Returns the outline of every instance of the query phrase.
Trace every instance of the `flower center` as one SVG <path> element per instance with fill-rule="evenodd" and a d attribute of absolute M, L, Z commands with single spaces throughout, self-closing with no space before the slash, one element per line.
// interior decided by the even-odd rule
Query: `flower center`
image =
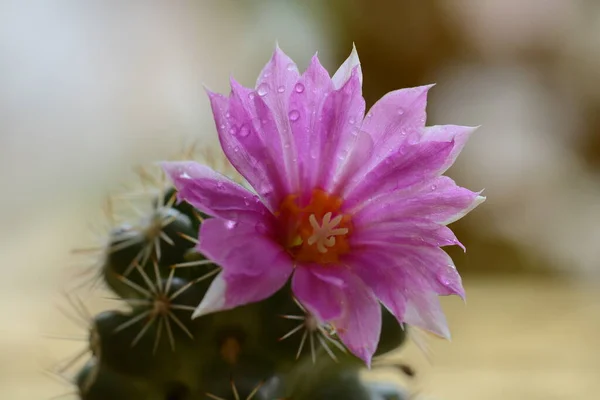
<path fill-rule="evenodd" d="M 351 229 L 349 215 L 339 212 L 342 202 L 339 197 L 331 195 L 320 189 L 315 189 L 309 201 L 305 204 L 300 204 L 298 195 L 288 195 L 281 204 L 280 208 L 276 215 L 279 219 L 282 232 L 282 244 L 295 259 L 302 262 L 312 262 L 322 264 L 339 263 L 339 256 L 349 252 L 349 247 L 347 239 Z"/>

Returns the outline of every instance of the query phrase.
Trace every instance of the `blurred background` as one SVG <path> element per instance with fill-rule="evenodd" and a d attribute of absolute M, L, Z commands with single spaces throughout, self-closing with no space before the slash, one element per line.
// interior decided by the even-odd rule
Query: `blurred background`
<path fill-rule="evenodd" d="M 0 188 L 0 269 L 0 398 L 47 399 L 72 390 L 46 377 L 42 372 L 75 347 L 45 339 L 41 335 L 83 333 L 58 312 L 59 294 L 75 262 L 69 250 L 79 245 L 107 193 L 128 182 L 132 165 L 154 162 L 177 154 L 185 143 L 195 139 L 205 146 L 215 145 L 215 132 L 203 86 L 226 93 L 231 74 L 250 87 L 274 48 L 275 40 L 304 69 L 315 50 L 332 73 L 356 44 L 364 73 L 364 94 L 369 106 L 389 90 L 437 82 L 430 94 L 428 124 L 481 125 L 449 174 L 460 184 L 474 190 L 484 189 L 489 200 L 453 227 L 469 251 L 450 251 L 465 279 L 468 301 L 443 299 L 453 335 L 452 343 L 433 341 L 430 362 L 412 346 L 398 356 L 415 364 L 418 376 L 410 385 L 418 398 L 454 400 L 509 399 L 594 399 L 600 394 L 600 300 L 600 70 L 600 3 L 593 0 L 337 0 L 326 1 L 236 0 L 154 2 L 42 1 L 0 1 Z"/>

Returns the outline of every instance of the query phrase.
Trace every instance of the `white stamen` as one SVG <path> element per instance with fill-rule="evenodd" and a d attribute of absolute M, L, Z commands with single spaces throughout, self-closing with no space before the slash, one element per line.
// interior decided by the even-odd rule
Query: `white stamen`
<path fill-rule="evenodd" d="M 324 215 L 323 220 L 320 226 L 314 214 L 310 214 L 309 221 L 313 229 L 313 234 L 308 239 L 308 244 L 312 245 L 316 243 L 317 249 L 320 253 L 327 253 L 327 248 L 335 246 L 336 240 L 335 236 L 348 234 L 348 228 L 336 228 L 342 220 L 343 216 L 339 215 L 332 219 L 331 218 L 333 213 L 329 212 Z"/>

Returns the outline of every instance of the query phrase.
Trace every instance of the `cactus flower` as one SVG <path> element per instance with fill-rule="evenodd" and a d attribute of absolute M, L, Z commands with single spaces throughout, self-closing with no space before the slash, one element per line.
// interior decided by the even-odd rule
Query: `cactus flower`
<path fill-rule="evenodd" d="M 305 73 L 300 74 L 295 63 L 277 47 L 272 58 L 261 72 L 254 89 L 244 87 L 232 79 L 230 96 L 208 92 L 222 149 L 231 163 L 248 182 L 250 190 L 205 166 L 194 162 L 167 162 L 163 167 L 178 191 L 181 198 L 212 217 L 202 224 L 197 249 L 223 267 L 193 315 L 198 316 L 262 300 L 274 294 L 290 279 L 293 294 L 309 312 L 324 323 L 330 324 L 346 347 L 369 365 L 378 343 L 381 327 L 381 303 L 402 323 L 416 326 L 443 337 L 449 338 L 449 330 L 438 300 L 439 295 L 464 295 L 461 278 L 451 259 L 440 247 L 450 245 L 462 245 L 446 225 L 462 217 L 485 199 L 478 194 L 456 185 L 452 179 L 442 175 L 454 162 L 474 128 L 454 125 L 425 126 L 428 86 L 397 90 L 386 94 L 365 114 L 360 63 L 355 49 L 332 78 L 314 55 Z"/>

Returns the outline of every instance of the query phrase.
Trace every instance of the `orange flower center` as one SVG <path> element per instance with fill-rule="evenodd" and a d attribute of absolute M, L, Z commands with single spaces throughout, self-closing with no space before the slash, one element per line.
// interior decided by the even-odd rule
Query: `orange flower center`
<path fill-rule="evenodd" d="M 319 189 L 315 189 L 309 202 L 305 205 L 301 205 L 297 195 L 289 195 L 283 200 L 277 213 L 282 229 L 282 244 L 295 259 L 302 262 L 312 262 L 322 264 L 339 263 L 339 256 L 349 252 L 348 237 L 351 231 L 350 216 L 339 212 L 343 201 L 338 197 Z"/>

